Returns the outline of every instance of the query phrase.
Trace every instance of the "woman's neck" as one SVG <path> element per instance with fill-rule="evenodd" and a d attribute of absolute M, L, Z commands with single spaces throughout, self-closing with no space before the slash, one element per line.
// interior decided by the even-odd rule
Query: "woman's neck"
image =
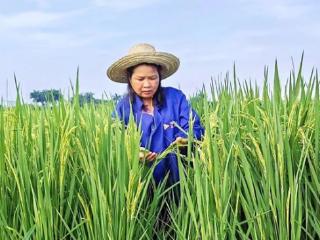
<path fill-rule="evenodd" d="M 153 100 L 151 99 L 143 99 L 143 105 L 144 111 L 149 112 L 153 112 L 154 109 L 153 104 Z"/>

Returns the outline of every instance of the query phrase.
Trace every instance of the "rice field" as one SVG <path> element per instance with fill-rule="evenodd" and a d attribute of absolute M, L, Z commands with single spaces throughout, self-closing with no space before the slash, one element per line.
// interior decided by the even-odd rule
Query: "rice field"
<path fill-rule="evenodd" d="M 196 93 L 189 99 L 200 116 L 206 132 L 203 142 L 193 142 L 191 129 L 189 135 L 189 149 L 185 160 L 192 162 L 193 167 L 184 168 L 177 148 L 167 149 L 178 154 L 181 179 L 179 204 L 170 204 L 171 224 L 165 229 L 155 229 L 159 210 L 165 203 L 162 199 L 166 191 L 163 185 L 154 190 L 153 198 L 148 197 L 150 193 L 148 186 L 152 184 L 152 169 L 139 162 L 139 148 L 140 134 L 132 118 L 127 128 L 118 120 L 111 117 L 114 107 L 113 101 L 98 105 L 88 104 L 80 107 L 77 97 L 80 91 L 77 80 L 75 102 L 61 101 L 49 107 L 25 105 L 18 95 L 15 108 L 0 108 L 0 239 L 184 239 L 320 239 L 320 165 L 319 161 L 320 117 L 319 78 L 316 70 L 304 78 L 301 65 L 297 72 L 292 71 L 285 86 L 281 88 L 277 64 L 271 76 L 266 69 L 263 87 L 259 88 L 250 83 L 238 81 L 235 71 L 220 81 L 213 81 L 210 89 Z M 191 144 L 195 146 L 192 151 Z"/>

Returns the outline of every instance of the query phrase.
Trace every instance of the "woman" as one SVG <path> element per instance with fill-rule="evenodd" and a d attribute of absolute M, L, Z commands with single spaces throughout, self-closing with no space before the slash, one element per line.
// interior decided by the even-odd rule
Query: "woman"
<path fill-rule="evenodd" d="M 138 126 L 141 122 L 142 137 L 141 135 L 141 146 L 149 151 L 145 158 L 152 163 L 156 159 L 157 155 L 166 149 L 172 142 L 181 143 L 187 143 L 187 135 L 176 126 L 178 125 L 187 133 L 189 129 L 189 124 L 190 110 L 194 119 L 193 129 L 194 137 L 200 141 L 204 133 L 204 129 L 201 125 L 199 117 L 191 107 L 187 101 L 186 97 L 180 90 L 170 87 L 161 87 L 161 81 L 167 78 L 176 72 L 179 66 L 179 59 L 175 56 L 171 54 L 162 52 L 157 52 L 151 44 L 136 44 L 129 50 L 129 54 L 119 59 L 108 68 L 107 75 L 112 81 L 128 84 L 128 94 L 118 103 L 116 108 L 119 118 L 128 124 L 131 106 L 134 118 Z M 154 170 L 153 175 L 156 185 L 162 182 L 168 172 L 168 187 L 180 180 L 176 154 L 169 154 L 157 164 Z"/>

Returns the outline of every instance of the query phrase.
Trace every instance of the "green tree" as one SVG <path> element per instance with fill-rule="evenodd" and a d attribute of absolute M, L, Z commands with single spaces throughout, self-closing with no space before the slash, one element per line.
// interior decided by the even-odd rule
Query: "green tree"
<path fill-rule="evenodd" d="M 60 90 L 52 89 L 48 90 L 40 90 L 42 91 L 34 90 L 34 91 L 30 93 L 30 97 L 33 101 L 34 102 L 40 103 L 43 105 L 54 102 L 58 101 L 63 98 L 63 96 Z"/>
<path fill-rule="evenodd" d="M 85 103 L 89 103 L 93 101 L 93 103 L 95 99 L 94 97 L 94 93 L 90 92 L 86 92 L 79 95 L 80 106 L 81 105 L 83 105 Z"/>
<path fill-rule="evenodd" d="M 83 106 L 84 104 L 93 102 L 95 104 L 101 103 L 102 102 L 98 99 L 95 99 L 94 97 L 94 93 L 90 92 L 86 92 L 84 93 L 80 93 L 79 96 L 79 102 L 80 106 Z M 73 102 L 75 97 L 73 96 L 71 99 L 72 103 Z"/>

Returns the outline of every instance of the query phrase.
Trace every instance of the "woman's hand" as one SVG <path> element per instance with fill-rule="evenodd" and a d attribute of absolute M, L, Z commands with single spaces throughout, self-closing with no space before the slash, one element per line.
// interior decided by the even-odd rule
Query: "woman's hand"
<path fill-rule="evenodd" d="M 142 147 L 140 147 L 139 158 L 140 161 L 142 161 L 146 160 L 150 162 L 154 161 L 156 159 L 157 155 L 157 153 L 153 152 L 150 151 Z"/>

